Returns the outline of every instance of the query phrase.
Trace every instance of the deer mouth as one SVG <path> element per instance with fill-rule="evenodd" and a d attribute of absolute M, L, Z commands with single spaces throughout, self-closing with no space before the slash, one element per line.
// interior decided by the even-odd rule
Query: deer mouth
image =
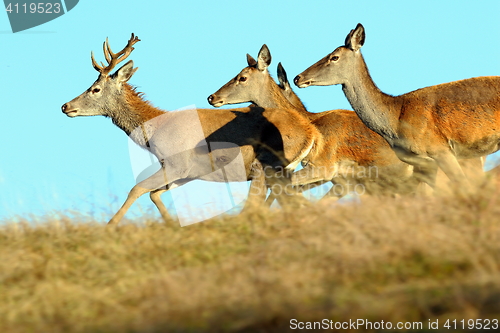
<path fill-rule="evenodd" d="M 62 112 L 68 116 L 69 117 L 73 117 L 77 116 L 77 113 L 78 109 L 71 109 L 71 107 L 70 103 L 64 103 L 61 108 Z"/>
<path fill-rule="evenodd" d="M 207 98 L 207 99 L 210 105 L 211 105 L 215 107 L 219 107 L 225 104 L 223 100 L 221 99 L 215 100 L 218 98 L 215 95 L 215 94 L 211 95 Z"/>
<path fill-rule="evenodd" d="M 307 81 L 305 82 L 298 85 L 296 85 L 300 88 L 305 88 L 311 85 L 312 83 L 312 81 Z"/>
<path fill-rule="evenodd" d="M 313 81 L 312 79 L 306 80 L 299 76 L 298 76 L 294 78 L 294 82 L 297 87 L 301 88 L 305 88 L 311 85 L 312 85 Z"/>
<path fill-rule="evenodd" d="M 217 107 L 223 106 L 224 104 L 224 102 L 222 101 L 218 101 L 214 103 L 213 102 L 212 106 Z"/>
<path fill-rule="evenodd" d="M 62 112 L 67 115 L 69 117 L 76 117 L 77 115 L 77 111 L 79 110 L 74 109 L 72 110 L 66 110 Z"/>

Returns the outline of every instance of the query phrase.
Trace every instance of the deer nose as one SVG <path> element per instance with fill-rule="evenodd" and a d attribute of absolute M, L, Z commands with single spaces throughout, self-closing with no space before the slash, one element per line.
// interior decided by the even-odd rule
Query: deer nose
<path fill-rule="evenodd" d="M 61 108 L 63 113 L 64 112 L 65 112 L 68 107 L 68 104 L 66 103 L 64 104 L 63 104 Z"/>
<path fill-rule="evenodd" d="M 294 79 L 295 86 L 296 84 L 298 87 L 298 83 L 300 79 L 300 75 L 297 75 Z"/>
<path fill-rule="evenodd" d="M 207 99 L 210 104 L 212 104 L 212 102 L 214 99 L 215 98 L 213 94 L 211 95 L 210 95 Z"/>

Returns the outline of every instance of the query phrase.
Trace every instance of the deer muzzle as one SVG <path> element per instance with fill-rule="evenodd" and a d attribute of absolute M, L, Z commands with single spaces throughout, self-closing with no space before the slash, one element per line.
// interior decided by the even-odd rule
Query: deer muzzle
<path fill-rule="evenodd" d="M 77 114 L 77 109 L 72 109 L 69 103 L 64 103 L 61 108 L 63 113 L 67 115 L 69 117 L 75 117 Z"/>
<path fill-rule="evenodd" d="M 294 79 L 294 83 L 297 87 L 302 88 L 309 87 L 307 86 L 311 85 L 312 80 L 304 80 L 304 79 L 301 75 L 297 75 Z"/>
<path fill-rule="evenodd" d="M 219 100 L 215 94 L 211 94 L 207 99 L 209 104 L 215 107 L 219 107 L 223 105 L 224 105 L 224 101 L 220 99 Z"/>

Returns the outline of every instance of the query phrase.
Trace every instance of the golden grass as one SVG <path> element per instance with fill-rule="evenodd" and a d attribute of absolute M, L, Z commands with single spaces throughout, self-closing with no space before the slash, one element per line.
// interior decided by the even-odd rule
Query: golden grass
<path fill-rule="evenodd" d="M 52 219 L 34 226 L 27 223 L 8 224 L 0 228 L 0 332 L 280 332 L 288 330 L 292 318 L 302 321 L 345 321 L 360 319 L 390 322 L 421 321 L 425 329 L 429 319 L 440 319 L 440 326 L 448 319 L 500 318 L 500 189 L 490 185 L 469 196 L 445 196 L 429 198 L 365 198 L 361 204 L 338 205 L 322 202 L 307 208 L 284 211 L 257 210 L 237 216 L 227 216 L 182 228 L 145 218 L 141 225 L 125 223 L 113 229 L 87 221 Z"/>

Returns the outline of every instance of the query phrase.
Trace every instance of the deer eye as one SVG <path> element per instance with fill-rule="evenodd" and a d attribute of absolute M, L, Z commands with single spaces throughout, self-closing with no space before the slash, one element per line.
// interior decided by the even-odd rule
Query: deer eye
<path fill-rule="evenodd" d="M 239 82 L 245 82 L 247 79 L 248 78 L 243 76 L 239 78 Z"/>
<path fill-rule="evenodd" d="M 96 93 L 100 92 L 101 89 L 99 88 L 94 88 L 93 90 L 92 88 L 92 93 Z"/>
<path fill-rule="evenodd" d="M 330 59 L 330 61 L 337 61 L 339 58 L 339 56 L 332 56 Z"/>

